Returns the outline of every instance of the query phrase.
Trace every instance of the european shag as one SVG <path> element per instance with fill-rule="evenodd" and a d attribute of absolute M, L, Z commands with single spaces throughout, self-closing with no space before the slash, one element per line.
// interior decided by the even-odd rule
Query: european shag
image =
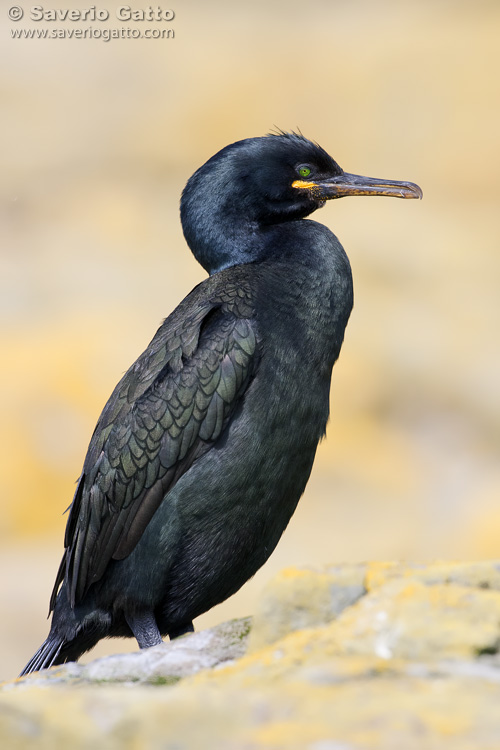
<path fill-rule="evenodd" d="M 77 659 L 104 637 L 135 637 L 141 649 L 193 630 L 192 620 L 237 591 L 267 561 L 288 523 L 305 488 L 328 419 L 331 372 L 340 351 L 353 302 L 352 278 L 348 258 L 336 237 L 325 226 L 305 218 L 328 200 L 350 195 L 380 195 L 420 199 L 422 192 L 416 184 L 367 178 L 345 173 L 324 149 L 298 134 L 281 133 L 234 142 L 209 159 L 188 181 L 181 198 L 181 223 L 189 248 L 210 276 L 192 290 L 161 326 L 148 347 L 117 384 L 97 423 L 70 509 L 65 536 L 65 550 L 49 604 L 53 615 L 49 636 L 24 669 L 23 674 Z"/>

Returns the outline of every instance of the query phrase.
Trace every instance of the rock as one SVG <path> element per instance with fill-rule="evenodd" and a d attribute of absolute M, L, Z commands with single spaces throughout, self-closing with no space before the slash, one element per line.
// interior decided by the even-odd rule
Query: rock
<path fill-rule="evenodd" d="M 48 687 L 58 684 L 80 685 L 98 683 L 146 683 L 156 685 L 167 685 L 174 684 L 182 678 L 195 674 L 200 670 L 211 669 L 227 663 L 244 655 L 251 622 L 250 617 L 231 621 L 201 632 L 189 634 L 182 637 L 142 651 L 114 655 L 96 660 L 86 665 L 80 665 L 73 662 L 29 675 L 10 684 L 11 687 L 24 688 L 31 686 Z"/>
<path fill-rule="evenodd" d="M 289 568 L 284 570 L 268 583 L 260 599 L 253 621 L 253 625 L 249 641 L 249 650 L 254 651 L 278 640 L 289 632 L 330 622 L 346 608 L 354 603 L 366 592 L 365 585 L 366 565 L 345 565 L 343 566 L 331 566 L 319 571 L 312 568 Z"/>
<path fill-rule="evenodd" d="M 500 746 L 500 606 L 499 563 L 415 565 L 379 563 L 284 571 L 266 588 L 256 614 L 249 652 L 243 656 L 250 620 L 236 621 L 140 653 L 97 660 L 87 666 L 67 665 L 5 685 L 0 695 L 0 746 L 15 750 L 56 750 L 60 748 L 114 750 L 143 747 L 161 750 L 380 750 L 492 750 Z"/>
<path fill-rule="evenodd" d="M 414 580 L 419 580 L 428 584 L 447 584 L 454 583 L 475 588 L 491 589 L 500 590 L 500 562 L 496 561 L 467 563 L 438 562 L 431 564 L 412 564 L 396 562 L 373 562 L 366 565 L 365 585 L 368 592 L 396 578 L 410 578 Z"/>
<path fill-rule="evenodd" d="M 383 657 L 396 643 L 404 658 L 414 658 L 418 646 L 420 657 L 438 653 L 442 656 L 496 650 L 500 634 L 497 627 L 500 620 L 500 562 L 414 564 L 384 562 L 326 567 L 322 569 L 286 569 L 273 579 L 264 590 L 255 615 L 249 641 L 249 652 L 255 651 L 280 639 L 289 632 L 337 621 L 329 631 L 351 652 L 370 653 Z"/>
<path fill-rule="evenodd" d="M 500 645 L 500 591 L 491 591 L 452 584 L 440 584 L 430 585 L 417 580 L 402 579 L 393 581 L 370 593 L 342 614 L 325 633 L 326 637 L 338 644 L 340 652 L 373 655 L 385 659 L 400 658 L 413 660 L 464 657 L 472 658 L 482 653 L 496 653 Z"/>

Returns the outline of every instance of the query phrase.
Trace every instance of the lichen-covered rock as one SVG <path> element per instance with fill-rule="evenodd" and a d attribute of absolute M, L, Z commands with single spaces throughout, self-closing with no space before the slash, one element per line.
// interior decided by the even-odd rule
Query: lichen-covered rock
<path fill-rule="evenodd" d="M 4 687 L 26 688 L 30 686 L 52 686 L 58 684 L 80 685 L 98 683 L 147 683 L 155 685 L 167 685 L 174 684 L 182 678 L 195 674 L 202 670 L 214 668 L 243 656 L 246 650 L 246 643 L 251 624 L 250 617 L 227 622 L 207 630 L 187 635 L 172 641 L 138 652 L 119 654 L 98 659 L 86 665 L 81 665 L 73 662 L 29 675 Z"/>
<path fill-rule="evenodd" d="M 372 653 L 383 658 L 400 655 L 406 658 L 437 657 L 496 651 L 500 636 L 500 562 L 409 564 L 393 562 L 378 562 L 354 565 L 328 566 L 322 569 L 286 569 L 273 579 L 264 590 L 255 615 L 249 641 L 249 651 L 254 651 L 278 640 L 293 631 L 337 621 L 328 632 L 340 644 L 339 648 L 354 653 Z"/>
<path fill-rule="evenodd" d="M 257 614 L 251 649 L 243 656 L 250 621 L 238 621 L 136 654 L 98 660 L 86 666 L 68 665 L 6 685 L 0 695 L 0 746 L 14 750 L 87 750 L 90 746 L 105 750 L 145 748 L 156 750 L 350 750 L 495 750 L 500 747 L 500 609 L 499 564 L 494 563 L 411 565 L 374 562 L 358 566 L 332 566 L 320 571 L 284 571 L 266 590 Z M 258 640 L 269 645 L 257 649 Z"/>
<path fill-rule="evenodd" d="M 342 653 L 372 654 L 384 659 L 399 658 L 417 660 L 437 659 L 455 657 L 473 657 L 482 653 L 495 653 L 500 645 L 500 591 L 478 589 L 452 584 L 436 584 L 428 585 L 418 580 L 403 579 L 392 581 L 369 593 L 355 605 L 342 613 L 329 630 L 329 635 L 337 644 Z"/>
<path fill-rule="evenodd" d="M 365 590 L 370 591 L 396 578 L 409 578 L 429 584 L 456 584 L 476 588 L 500 590 L 500 562 L 493 560 L 477 562 L 448 562 L 442 561 L 429 564 L 390 562 L 372 562 L 365 565 Z"/>
<path fill-rule="evenodd" d="M 289 568 L 284 570 L 271 580 L 264 590 L 253 618 L 253 625 L 249 641 L 249 650 L 254 651 L 278 640 L 289 632 L 328 623 L 360 598 L 366 592 L 365 585 L 366 565 L 329 566 L 320 571 L 310 568 Z"/>

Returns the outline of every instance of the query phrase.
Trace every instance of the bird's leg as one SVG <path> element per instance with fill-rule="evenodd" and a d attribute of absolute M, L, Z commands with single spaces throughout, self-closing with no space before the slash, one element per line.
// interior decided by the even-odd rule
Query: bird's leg
<path fill-rule="evenodd" d="M 172 640 L 190 632 L 194 632 L 194 626 L 192 622 L 190 622 L 181 626 L 176 629 L 169 631 L 169 636 L 170 640 Z"/>
<path fill-rule="evenodd" d="M 147 648 L 163 643 L 153 612 L 149 611 L 144 611 L 140 613 L 130 614 L 126 614 L 125 618 L 135 637 L 141 649 Z"/>

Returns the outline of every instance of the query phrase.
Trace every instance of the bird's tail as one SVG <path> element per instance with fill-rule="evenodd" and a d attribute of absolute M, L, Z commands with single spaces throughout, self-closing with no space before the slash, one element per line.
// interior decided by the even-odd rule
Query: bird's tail
<path fill-rule="evenodd" d="M 65 644 L 65 640 L 53 633 L 51 633 L 27 664 L 19 675 L 21 677 L 30 673 L 38 671 L 55 665 L 64 663 L 67 659 L 60 654 Z"/>
<path fill-rule="evenodd" d="M 77 661 L 82 654 L 93 648 L 100 639 L 110 635 L 108 619 L 103 618 L 91 620 L 83 627 L 73 622 L 75 618 L 74 611 L 67 608 L 54 613 L 57 622 L 53 621 L 51 629 L 47 638 L 22 671 L 19 677 L 56 665 L 60 665 L 72 661 Z"/>

